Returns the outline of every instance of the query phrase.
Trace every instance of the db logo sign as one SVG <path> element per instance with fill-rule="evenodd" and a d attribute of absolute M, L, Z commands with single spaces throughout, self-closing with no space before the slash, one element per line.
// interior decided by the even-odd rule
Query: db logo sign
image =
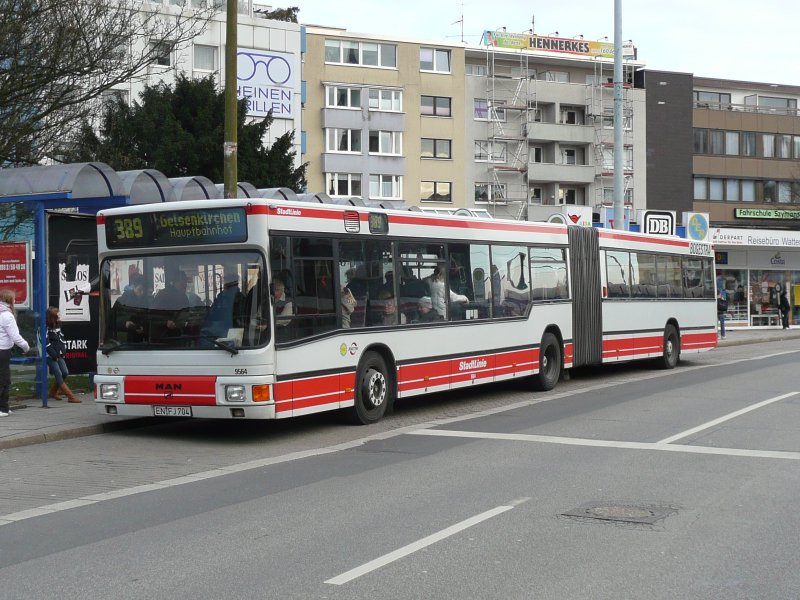
<path fill-rule="evenodd" d="M 644 217 L 642 227 L 642 231 L 647 234 L 668 235 L 676 235 L 676 217 L 674 212 L 668 211 L 644 211 Z"/>

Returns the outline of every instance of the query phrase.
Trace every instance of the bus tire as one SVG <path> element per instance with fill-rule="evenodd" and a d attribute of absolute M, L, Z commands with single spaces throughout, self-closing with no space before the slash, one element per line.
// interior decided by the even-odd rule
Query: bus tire
<path fill-rule="evenodd" d="M 662 369 L 673 369 L 678 365 L 680 357 L 680 339 L 676 328 L 669 323 L 665 328 L 663 340 L 663 352 L 659 363 Z"/>
<path fill-rule="evenodd" d="M 354 405 L 349 413 L 350 420 L 353 424 L 364 425 L 375 423 L 381 419 L 385 414 L 389 405 L 393 403 L 395 391 L 384 360 L 377 352 L 367 352 L 360 364 L 356 376 Z"/>
<path fill-rule="evenodd" d="M 548 391 L 553 389 L 556 385 L 560 377 L 562 368 L 562 356 L 561 347 L 555 335 L 549 332 L 544 334 L 541 343 L 539 357 L 539 373 L 533 376 L 533 385 L 536 390 L 541 391 Z"/>

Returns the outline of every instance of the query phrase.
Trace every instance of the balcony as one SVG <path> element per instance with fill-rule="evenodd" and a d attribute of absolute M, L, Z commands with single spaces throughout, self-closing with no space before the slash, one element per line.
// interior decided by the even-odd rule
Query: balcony
<path fill-rule="evenodd" d="M 594 140 L 594 127 L 587 125 L 578 125 L 550 123 L 533 122 L 527 124 L 527 138 L 532 141 L 551 142 L 559 142 L 571 144 L 591 144 Z"/>
<path fill-rule="evenodd" d="M 529 163 L 528 168 L 528 180 L 539 182 L 555 182 L 563 184 L 589 184 L 593 182 L 595 177 L 595 167 L 590 165 L 572 165 L 548 163 Z"/>

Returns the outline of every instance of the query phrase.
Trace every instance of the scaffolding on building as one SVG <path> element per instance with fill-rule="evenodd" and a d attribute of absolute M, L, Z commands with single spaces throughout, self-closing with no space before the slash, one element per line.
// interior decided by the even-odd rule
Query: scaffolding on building
<path fill-rule="evenodd" d="M 486 55 L 486 109 L 487 131 L 485 154 L 489 187 L 487 195 L 488 204 L 494 210 L 503 205 L 505 213 L 512 214 L 516 205 L 516 218 L 524 218 L 524 212 L 529 200 L 527 179 L 528 165 L 528 127 L 536 107 L 535 97 L 536 75 L 529 68 L 529 53 L 517 50 L 517 58 L 507 58 L 509 51 L 504 51 L 502 60 L 493 46 L 488 45 Z M 485 157 L 476 157 L 479 161 Z"/>
<path fill-rule="evenodd" d="M 593 204 L 596 209 L 613 206 L 614 170 L 614 98 L 613 63 L 597 60 L 594 65 L 594 73 L 587 85 L 586 114 L 594 126 L 594 160 L 596 168 Z M 634 181 L 633 162 L 633 104 L 629 92 L 632 86 L 633 66 L 623 64 L 623 104 L 622 108 L 623 130 L 623 150 L 625 154 L 623 180 L 623 197 L 625 206 L 632 206 L 633 202 L 632 194 Z"/>

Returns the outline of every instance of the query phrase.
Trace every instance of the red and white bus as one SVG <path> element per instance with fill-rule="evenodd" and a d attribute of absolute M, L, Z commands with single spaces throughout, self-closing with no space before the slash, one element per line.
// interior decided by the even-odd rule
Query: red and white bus
<path fill-rule="evenodd" d="M 255 199 L 193 201 L 103 210 L 97 215 L 101 280 L 101 329 L 95 392 L 98 411 L 110 415 L 275 419 L 344 408 L 358 424 L 378 421 L 398 398 L 527 376 L 537 389 L 553 389 L 565 369 L 583 365 L 651 358 L 665 368 L 675 368 L 681 354 L 711 349 L 717 345 L 713 254 L 710 244 L 585 227 L 428 214 L 357 207 Z"/>

